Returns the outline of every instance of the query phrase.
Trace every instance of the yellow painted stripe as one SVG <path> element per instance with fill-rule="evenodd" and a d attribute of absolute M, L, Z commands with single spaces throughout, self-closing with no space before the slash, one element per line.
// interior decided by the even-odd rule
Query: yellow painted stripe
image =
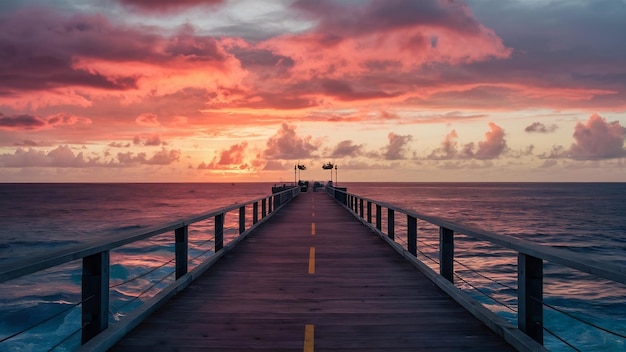
<path fill-rule="evenodd" d="M 310 247 L 309 262 L 308 273 L 310 274 L 314 274 L 315 272 L 315 247 Z"/>
<path fill-rule="evenodd" d="M 313 211 L 312 216 L 313 217 L 315 217 L 315 213 Z"/>
<path fill-rule="evenodd" d="M 314 325 L 308 324 L 305 325 L 304 345 L 303 352 L 313 352 L 314 350 Z"/>
<path fill-rule="evenodd" d="M 315 235 L 315 223 L 312 223 L 311 226 L 311 234 L 314 235 Z"/>

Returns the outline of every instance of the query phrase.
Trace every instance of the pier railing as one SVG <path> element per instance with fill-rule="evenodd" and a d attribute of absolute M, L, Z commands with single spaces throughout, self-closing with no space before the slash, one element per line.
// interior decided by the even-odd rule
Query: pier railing
<path fill-rule="evenodd" d="M 81 291 L 82 300 L 75 306 L 81 306 L 81 318 L 80 329 L 73 334 L 80 333 L 83 350 L 105 350 L 136 326 L 168 299 L 187 286 L 213 264 L 239 241 L 274 214 L 276 210 L 283 206 L 300 193 L 300 189 L 295 187 L 274 194 L 225 207 L 179 221 L 136 231 L 113 238 L 106 238 L 96 242 L 83 244 L 46 255 L 0 265 L 0 284 L 72 262 L 82 260 Z M 110 252 L 123 246 L 164 234 L 174 232 L 169 241 L 174 248 L 173 271 L 175 280 L 118 322 L 109 327 L 110 314 Z M 189 271 L 189 236 L 190 226 L 206 220 L 213 220 L 214 227 L 211 241 L 215 244 L 209 259 L 196 266 L 193 270 Z M 224 234 L 225 215 L 232 212 L 237 213 L 238 219 L 238 235 L 226 244 Z M 14 339 L 27 331 L 18 331 L 9 336 L 0 336 L 0 350 Z M 65 341 L 61 341 L 48 350 L 53 350 Z M 52 317 L 41 317 L 42 324 Z M 252 214 L 251 219 L 246 210 L 251 208 Z"/>
<path fill-rule="evenodd" d="M 520 350 L 534 350 L 531 339 L 542 345 L 544 341 L 544 331 L 551 333 L 544 325 L 544 307 L 554 308 L 546 304 L 543 297 L 544 285 L 544 266 L 549 263 L 565 267 L 616 283 L 626 284 L 626 268 L 621 266 L 597 259 L 585 257 L 570 251 L 537 244 L 509 236 L 505 236 L 468 226 L 456 224 L 440 218 L 401 208 L 392 204 L 371 199 L 346 192 L 345 188 L 326 187 L 327 193 L 350 210 L 355 216 L 377 233 L 429 277 L 439 286 L 492 329 L 504 336 L 507 341 Z M 517 252 L 517 330 L 505 319 L 488 309 L 455 286 L 455 236 L 463 235 Z M 417 258 L 418 249 L 418 222 L 431 224 L 439 229 L 438 257 L 439 273 Z M 589 325 L 612 335 L 626 343 L 626 337 L 624 333 L 609 331 L 591 322 Z M 401 220 L 407 232 L 401 235 L 406 241 L 403 246 L 399 244 L 397 226 Z M 558 339 L 571 350 L 580 350 L 573 345 L 552 333 Z M 406 219 L 399 219 L 400 213 Z M 519 331 L 527 336 L 520 336 Z"/>

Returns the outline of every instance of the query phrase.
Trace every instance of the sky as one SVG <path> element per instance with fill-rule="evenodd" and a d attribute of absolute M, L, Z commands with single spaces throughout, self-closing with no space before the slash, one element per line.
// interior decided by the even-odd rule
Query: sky
<path fill-rule="evenodd" d="M 321 166 L 329 161 L 337 166 L 336 182 L 590 182 L 626 182 L 626 0 L 72 0 L 4 0 L 0 2 L 0 182 L 294 182 L 294 165 L 306 165 L 299 178 L 326 181 L 332 176 Z"/>

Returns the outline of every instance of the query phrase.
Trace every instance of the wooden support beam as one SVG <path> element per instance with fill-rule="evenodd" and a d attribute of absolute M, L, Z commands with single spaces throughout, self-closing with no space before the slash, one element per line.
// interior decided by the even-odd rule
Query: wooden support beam
<path fill-rule="evenodd" d="M 222 214 L 219 214 L 214 217 L 215 221 L 215 253 L 216 253 L 223 248 L 224 218 L 224 213 L 220 213 Z"/>
<path fill-rule="evenodd" d="M 175 230 L 175 255 L 176 279 L 178 279 L 187 273 L 188 269 L 188 226 L 184 226 Z"/>
<path fill-rule="evenodd" d="M 239 208 L 239 234 L 243 234 L 241 233 L 245 232 L 245 227 L 246 223 L 245 220 L 246 220 L 245 216 L 246 212 L 246 208 L 245 205 Z"/>
<path fill-rule="evenodd" d="M 379 230 L 381 230 L 382 226 L 382 213 L 381 215 L 382 208 L 380 205 L 376 204 L 376 228 Z"/>
<path fill-rule="evenodd" d="M 387 210 L 388 215 L 387 226 L 388 224 L 387 234 L 390 239 L 393 240 L 395 239 L 395 211 L 392 209 L 388 208 L 388 212 Z"/>
<path fill-rule="evenodd" d="M 454 234 L 453 230 L 448 229 L 444 227 L 440 227 L 440 245 L 439 249 L 440 271 L 440 275 L 449 281 L 454 283 Z"/>
<path fill-rule="evenodd" d="M 359 200 L 360 213 L 360 217 L 363 218 L 364 218 L 364 201 L 361 197 Z"/>
<path fill-rule="evenodd" d="M 408 252 L 414 256 L 418 255 L 417 254 L 417 220 L 414 216 L 407 215 L 407 248 Z"/>
<path fill-rule="evenodd" d="M 258 206 L 258 202 L 254 202 L 253 205 L 253 224 L 256 224 L 258 222 L 259 218 L 258 213 L 259 213 Z"/>
<path fill-rule="evenodd" d="M 543 305 L 542 301 L 543 297 L 543 260 L 523 253 L 518 253 L 518 327 L 530 337 L 543 345 Z"/>
<path fill-rule="evenodd" d="M 110 256 L 109 251 L 104 251 L 83 258 L 82 277 L 82 335 L 81 340 L 83 345 L 108 327 L 109 295 L 109 274 Z"/>
<path fill-rule="evenodd" d="M 265 217 L 267 213 L 267 199 L 265 198 L 263 199 L 262 200 L 262 211 L 261 218 L 265 218 Z"/>

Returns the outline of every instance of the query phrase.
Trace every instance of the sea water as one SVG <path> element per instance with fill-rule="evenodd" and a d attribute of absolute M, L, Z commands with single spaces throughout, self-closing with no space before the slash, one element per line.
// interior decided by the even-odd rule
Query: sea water
<path fill-rule="evenodd" d="M 505 236 L 513 236 L 539 244 L 563 249 L 623 266 L 626 260 L 626 183 L 521 183 L 346 183 L 349 192 L 450 221 L 483 229 Z M 259 183 L 213 184 L 0 184 L 0 264 L 122 234 L 161 223 L 167 223 L 218 208 L 270 194 L 271 184 Z M 0 343 L 0 350 L 38 351 L 43 350 L 70 350 L 80 336 L 64 341 L 64 337 L 80 330 L 80 311 L 72 308 L 80 297 L 80 263 L 70 263 L 38 274 L 0 284 L 0 340 L 36 323 L 45 317 L 68 311 L 29 332 Z M 580 350 L 618 350 L 626 350 L 625 339 L 579 322 L 568 314 L 620 334 L 626 335 L 626 288 L 622 285 L 604 281 L 592 276 L 546 263 L 544 285 L 545 302 L 567 314 L 545 308 L 545 327 Z M 515 323 L 516 295 L 516 256 L 515 252 L 460 236 L 455 237 L 455 283 L 494 311 Z M 113 311 L 110 318 L 114 321 L 142 302 L 131 298 L 145 291 L 150 277 L 125 283 L 152 268 L 151 276 L 170 277 L 152 288 L 157 290 L 172 280 L 169 269 L 154 264 L 171 260 L 171 239 L 157 238 L 146 243 L 133 245 L 112 254 L 111 276 Z M 419 259 L 436 268 L 437 229 L 419 222 Z M 548 333 L 545 346 L 553 350 L 574 350 Z M 194 231 L 210 233 L 209 224 L 199 224 Z M 199 243 L 193 248 L 201 254 L 203 244 Z M 234 227 L 235 220 L 225 225 Z"/>

